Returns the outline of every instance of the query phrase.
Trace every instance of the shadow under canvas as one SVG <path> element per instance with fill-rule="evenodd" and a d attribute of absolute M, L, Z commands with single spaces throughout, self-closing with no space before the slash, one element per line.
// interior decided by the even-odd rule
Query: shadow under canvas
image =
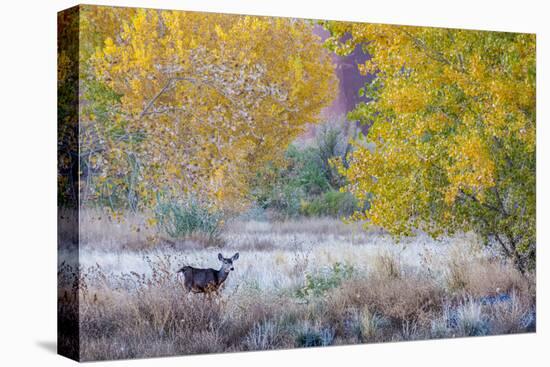
<path fill-rule="evenodd" d="M 49 340 L 51 341 L 36 341 L 36 345 L 51 353 L 57 354 L 57 342 L 53 340 Z"/>

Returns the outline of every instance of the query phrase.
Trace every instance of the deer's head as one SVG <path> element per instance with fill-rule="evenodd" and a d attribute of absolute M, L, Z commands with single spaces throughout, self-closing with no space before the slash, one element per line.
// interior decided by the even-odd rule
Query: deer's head
<path fill-rule="evenodd" d="M 218 255 L 218 259 L 222 262 L 222 266 L 221 270 L 226 273 L 230 273 L 229 272 L 234 270 L 233 263 L 233 262 L 239 258 L 239 253 L 235 253 L 232 257 L 228 258 L 224 258 L 222 254 L 220 252 Z"/>

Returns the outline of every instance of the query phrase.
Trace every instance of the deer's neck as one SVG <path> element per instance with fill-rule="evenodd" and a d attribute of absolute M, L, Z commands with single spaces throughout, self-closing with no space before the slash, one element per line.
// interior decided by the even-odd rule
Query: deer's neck
<path fill-rule="evenodd" d="M 223 267 L 218 271 L 218 285 L 220 285 L 227 279 L 229 272 L 226 272 Z"/>

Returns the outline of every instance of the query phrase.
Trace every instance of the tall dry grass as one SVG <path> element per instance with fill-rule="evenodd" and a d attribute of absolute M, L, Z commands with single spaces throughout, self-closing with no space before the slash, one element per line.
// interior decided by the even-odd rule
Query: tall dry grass
<path fill-rule="evenodd" d="M 376 230 L 364 233 L 335 221 L 310 219 L 302 222 L 267 223 L 255 222 L 228 225 L 225 233 L 226 245 L 220 250 L 195 244 L 174 246 L 160 243 L 152 247 L 140 245 L 130 249 L 119 244 L 122 239 L 145 240 L 150 233 L 140 231 L 133 237 L 124 234 L 131 226 L 114 231 L 111 238 L 104 234 L 111 229 L 96 224 L 82 223 L 88 232 L 81 253 L 81 269 L 60 268 L 60 275 L 69 290 L 77 283 L 76 293 L 60 293 L 61 307 L 67 307 L 66 294 L 78 295 L 78 314 L 82 360 L 119 359 L 201 353 L 287 348 L 529 332 L 535 330 L 535 281 L 533 276 L 523 276 L 502 259 L 489 255 L 476 244 L 475 237 L 466 235 L 435 241 L 421 234 L 400 244 Z M 213 299 L 185 292 L 174 271 L 183 264 L 205 267 L 217 267 L 217 251 L 228 252 L 239 251 L 241 255 L 220 297 Z"/>

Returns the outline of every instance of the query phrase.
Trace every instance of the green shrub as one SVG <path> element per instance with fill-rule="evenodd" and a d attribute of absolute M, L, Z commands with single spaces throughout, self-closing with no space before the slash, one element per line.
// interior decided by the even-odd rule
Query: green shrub
<path fill-rule="evenodd" d="M 351 215 L 355 211 L 359 209 L 358 201 L 353 195 L 347 192 L 329 191 L 310 201 L 303 200 L 301 203 L 300 212 L 303 215 L 311 217 L 314 216 L 321 216 L 342 217 Z"/>
<path fill-rule="evenodd" d="M 295 217 L 301 214 L 301 203 L 309 198 L 318 196 L 332 189 L 324 162 L 322 160 L 317 147 L 309 147 L 300 149 L 291 144 L 286 153 L 286 164 L 281 167 L 270 164 L 266 165 L 253 181 L 251 193 L 258 205 L 265 209 L 272 209 L 286 217 Z"/>
<path fill-rule="evenodd" d="M 333 159 L 345 161 L 347 154 L 351 151 L 351 147 L 341 125 L 333 122 L 324 124 L 317 129 L 315 139 L 307 144 L 301 145 L 291 144 L 286 151 L 284 164 L 278 165 L 271 163 L 266 165 L 256 176 L 251 185 L 252 198 L 264 209 L 271 209 L 281 216 L 289 218 L 301 215 L 308 216 L 327 216 L 336 217 L 349 216 L 355 211 L 364 209 L 351 194 L 338 191 L 347 183 L 332 164 Z"/>
<path fill-rule="evenodd" d="M 266 165 L 256 176 L 251 185 L 251 196 L 260 208 L 265 209 L 273 210 L 284 217 L 293 217 L 299 215 L 300 205 L 300 200 L 305 196 L 305 192 L 295 179 L 295 169 L 293 160 L 288 160 L 286 166 L 282 167 L 271 164 Z"/>
<path fill-rule="evenodd" d="M 319 148 L 315 146 L 299 149 L 292 144 L 287 151 L 287 159 L 292 163 L 292 170 L 289 182 L 292 186 L 300 187 L 307 196 L 313 196 L 322 194 L 331 188 L 328 178 L 328 174 L 324 164 L 319 153 Z"/>
<path fill-rule="evenodd" d="M 193 197 L 190 197 L 180 202 L 169 201 L 165 202 L 160 201 L 156 208 L 155 214 L 160 230 L 174 238 L 184 238 L 196 234 L 206 235 L 211 242 L 219 238 L 223 221 L 223 213 L 217 210 L 211 206 Z"/>
<path fill-rule="evenodd" d="M 336 262 L 332 267 L 320 272 L 316 274 L 305 274 L 305 283 L 303 287 L 296 292 L 297 298 L 305 298 L 309 296 L 319 297 L 320 296 L 324 296 L 327 291 L 341 285 L 343 280 L 350 278 L 354 272 L 353 266 Z"/>

